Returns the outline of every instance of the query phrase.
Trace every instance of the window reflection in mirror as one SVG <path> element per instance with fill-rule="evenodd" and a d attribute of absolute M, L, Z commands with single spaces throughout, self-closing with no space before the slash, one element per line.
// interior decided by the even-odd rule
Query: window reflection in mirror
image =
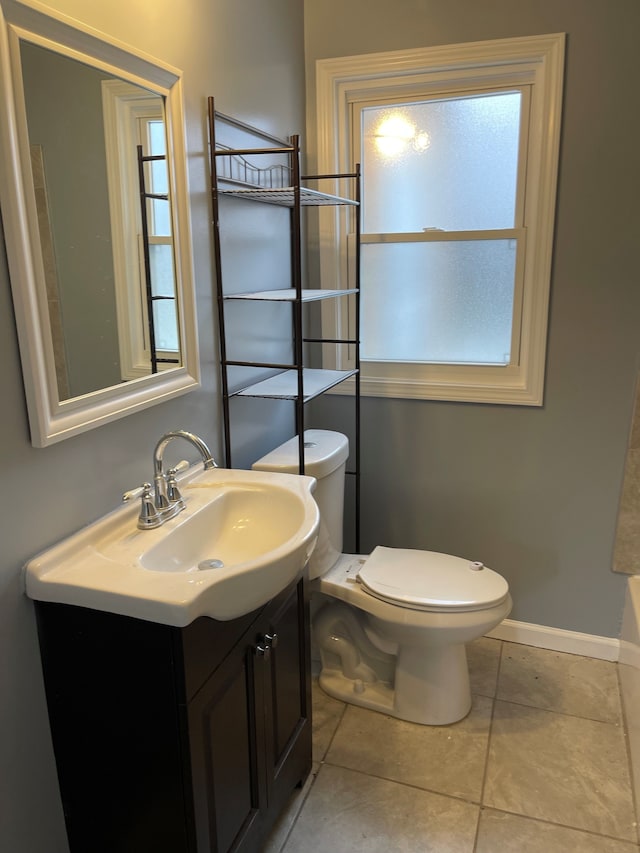
<path fill-rule="evenodd" d="M 145 375 L 152 372 L 151 340 L 155 340 L 157 370 L 170 369 L 181 364 L 170 200 L 147 199 L 150 294 L 146 288 L 137 146 L 141 145 L 144 156 L 165 155 L 164 97 L 30 42 L 21 41 L 20 47 L 26 114 L 39 229 L 43 253 L 59 400 L 74 398 Z M 144 162 L 145 189 L 152 194 L 167 195 L 169 185 L 166 159 Z"/>

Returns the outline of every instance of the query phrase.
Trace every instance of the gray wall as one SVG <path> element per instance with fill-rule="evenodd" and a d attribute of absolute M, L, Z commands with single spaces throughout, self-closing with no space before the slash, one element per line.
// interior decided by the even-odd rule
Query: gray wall
<path fill-rule="evenodd" d="M 366 398 L 363 402 L 363 551 L 377 544 L 442 550 L 481 560 L 506 575 L 514 595 L 513 619 L 607 636 L 618 636 L 625 580 L 611 573 L 615 527 L 639 356 L 640 296 L 637 259 L 639 162 L 637 147 L 640 120 L 636 109 L 638 76 L 637 45 L 640 28 L 640 5 L 634 0 L 427 0 L 305 0 L 309 169 L 314 170 L 315 96 L 315 61 L 321 58 L 562 31 L 568 35 L 555 249 L 552 282 L 545 402 L 543 408 L 534 408 Z M 321 425 L 348 424 L 347 402 L 334 396 L 315 408 Z"/>
<path fill-rule="evenodd" d="M 15 853 L 65 853 L 67 846 L 47 720 L 33 608 L 24 596 L 21 568 L 30 557 L 118 505 L 121 493 L 149 478 L 153 444 L 167 428 L 184 427 L 199 433 L 219 454 L 221 432 L 214 305 L 205 111 L 207 95 L 217 95 L 220 109 L 258 123 L 281 135 L 301 130 L 304 119 L 302 4 L 294 0 L 269 0 L 268 4 L 245 0 L 155 0 L 153 4 L 115 0 L 89 4 L 84 0 L 50 0 L 50 6 L 184 70 L 189 169 L 203 388 L 184 397 L 44 449 L 33 449 L 30 440 L 4 247 L 0 240 L 0 338 L 2 417 L 0 453 L 3 498 L 0 525 L 0 850 Z M 275 431 L 269 440 L 255 428 L 250 438 L 270 444 L 282 437 Z M 176 459 L 185 455 L 193 459 L 187 445 L 172 450 Z M 264 263 L 269 264 L 271 247 L 266 244 Z"/>
<path fill-rule="evenodd" d="M 26 109 L 30 143 L 42 146 L 45 180 L 54 248 L 70 396 L 74 397 L 120 383 L 121 375 L 109 206 L 101 84 L 110 75 L 24 41 L 21 50 Z"/>
<path fill-rule="evenodd" d="M 313 67 L 317 57 L 565 30 L 569 34 L 564 122 L 545 406 L 541 409 L 404 401 L 364 400 L 364 547 L 379 543 L 440 549 L 480 558 L 506 574 L 515 594 L 514 618 L 616 637 L 621 613 L 624 579 L 610 573 L 615 523 L 638 359 L 640 304 L 634 244 L 639 230 L 634 193 L 638 185 L 636 86 L 636 46 L 640 8 L 635 0 L 490 0 L 395 0 L 307 0 L 305 6 L 310 116 L 313 112 Z M 0 587 L 0 849 L 18 853 L 64 853 L 67 849 L 49 735 L 32 606 L 23 594 L 21 567 L 28 558 L 116 506 L 122 491 L 148 478 L 152 445 L 164 430 L 180 425 L 198 432 L 220 452 L 220 428 L 204 112 L 206 95 L 216 94 L 219 108 L 282 134 L 301 130 L 303 113 L 302 4 L 299 0 L 157 0 L 151 5 L 119 0 L 87 4 L 86 0 L 49 0 L 57 9 L 184 70 L 194 249 L 203 378 L 202 390 L 45 449 L 31 447 L 5 259 L 0 245 L 0 353 L 2 368 L 2 491 Z M 249 408 L 239 427 L 247 461 L 278 438 L 279 425 L 267 436 Z M 317 425 L 342 428 L 348 425 L 347 403 L 334 398 L 318 414 Z"/>

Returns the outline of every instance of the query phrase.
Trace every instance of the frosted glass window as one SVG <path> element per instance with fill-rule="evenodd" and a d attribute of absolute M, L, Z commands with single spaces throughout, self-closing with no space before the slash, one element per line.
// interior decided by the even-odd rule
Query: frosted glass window
<path fill-rule="evenodd" d="M 152 212 L 150 227 L 151 234 L 155 236 L 171 236 L 170 206 L 168 201 L 153 199 L 151 203 Z M 149 149 L 151 156 L 166 156 L 166 140 L 164 122 L 160 120 L 151 120 L 147 122 Z M 150 169 L 151 183 L 150 191 L 156 194 L 168 194 L 168 177 L 166 160 L 158 160 L 149 162 Z"/>
<path fill-rule="evenodd" d="M 510 365 L 518 238 L 523 234 L 517 230 L 518 170 L 522 92 L 507 91 L 384 105 L 363 105 L 360 111 L 363 173 L 362 231 L 364 237 L 361 284 L 362 356 L 364 360 L 431 364 Z M 438 238 L 438 232 L 460 232 L 445 241 Z"/>
<path fill-rule="evenodd" d="M 360 390 L 364 395 L 383 398 L 428 399 L 537 406 L 542 404 L 562 103 L 565 36 L 558 33 L 318 59 L 316 71 L 318 146 L 318 171 L 328 175 L 361 168 L 361 266 L 353 262 L 354 235 L 344 235 L 340 217 L 327 210 L 320 211 L 318 243 L 323 276 L 344 286 L 360 285 L 360 316 L 325 301 L 321 328 L 326 339 L 350 339 L 360 333 Z M 344 369 L 358 366 L 356 347 L 323 347 L 323 365 Z"/>
<path fill-rule="evenodd" d="M 173 261 L 173 250 L 171 244 L 150 244 L 149 249 L 153 295 L 158 296 L 162 296 L 175 298 L 175 291 Z"/>
<path fill-rule="evenodd" d="M 459 230 L 479 230 L 514 228 L 515 218 L 521 100 L 521 93 L 517 91 L 423 102 L 364 107 L 361 112 L 363 191 L 363 233 L 420 232 L 426 229 Z"/>
<path fill-rule="evenodd" d="M 150 219 L 150 226 L 149 230 L 151 235 L 157 237 L 171 237 L 171 217 L 170 204 L 168 200 L 160 199 L 151 199 L 152 215 Z M 159 192 L 156 189 L 152 192 Z"/>
<path fill-rule="evenodd" d="M 173 251 L 171 245 L 163 244 L 150 244 L 149 249 L 150 265 L 153 295 L 166 298 L 154 301 L 154 331 L 157 350 L 178 351 L 179 347 L 173 267 Z"/>
<path fill-rule="evenodd" d="M 164 351 L 173 353 L 178 351 L 178 334 L 175 301 L 162 300 L 153 302 L 154 326 L 154 330 L 156 350 Z"/>
<path fill-rule="evenodd" d="M 516 240 L 477 240 L 468 241 L 375 244 L 362 246 L 362 277 L 366 283 L 361 297 L 362 351 L 363 360 L 506 365 L 510 358 L 516 255 Z"/>

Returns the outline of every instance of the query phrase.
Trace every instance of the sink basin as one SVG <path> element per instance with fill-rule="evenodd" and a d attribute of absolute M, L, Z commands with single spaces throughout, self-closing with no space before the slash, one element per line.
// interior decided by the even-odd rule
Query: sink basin
<path fill-rule="evenodd" d="M 237 571 L 239 566 L 251 562 L 273 561 L 280 547 L 293 539 L 304 522 L 305 508 L 298 495 L 288 489 L 268 484 L 235 484 L 215 491 L 205 505 L 197 509 L 141 555 L 140 562 L 145 569 L 156 571 L 190 572 L 225 568 Z"/>
<path fill-rule="evenodd" d="M 187 508 L 157 529 L 137 530 L 138 504 L 123 506 L 27 563 L 25 574 L 27 595 L 36 600 L 73 604 L 182 627 L 202 615 L 224 621 L 244 615 L 267 603 L 301 573 L 314 547 L 319 523 L 318 509 L 312 495 L 316 480 L 306 476 L 220 468 L 209 471 L 189 472 L 180 484 Z"/>

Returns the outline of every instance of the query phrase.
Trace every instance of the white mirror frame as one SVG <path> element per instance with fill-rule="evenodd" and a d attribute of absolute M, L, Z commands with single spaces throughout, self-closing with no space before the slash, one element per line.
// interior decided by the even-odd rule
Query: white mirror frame
<path fill-rule="evenodd" d="M 35 0 L 0 0 L 0 198 L 32 440 L 36 447 L 46 446 L 190 391 L 200 384 L 188 193 L 181 71 L 51 10 Z M 175 242 L 176 287 L 179 298 L 179 314 L 182 366 L 172 369 L 60 402 L 56 380 L 52 338 L 48 313 L 40 237 L 38 229 L 29 156 L 19 53 L 19 38 L 23 38 L 156 92 L 165 98 L 168 150 L 172 152 L 173 168 L 169 170 Z"/>

